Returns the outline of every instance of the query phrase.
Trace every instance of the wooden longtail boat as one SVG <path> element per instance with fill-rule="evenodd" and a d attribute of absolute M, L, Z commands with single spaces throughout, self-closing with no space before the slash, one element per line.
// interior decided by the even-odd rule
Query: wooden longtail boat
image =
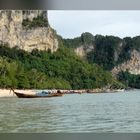
<path fill-rule="evenodd" d="M 16 92 L 12 89 L 10 90 L 12 90 L 14 94 L 17 94 L 15 95 L 19 98 L 46 98 L 55 97 L 59 97 L 63 95 L 64 94 L 59 91 L 55 92 L 57 93 L 53 93 L 41 94 L 43 95 L 39 94 L 41 95 L 37 94 L 29 94 Z"/>

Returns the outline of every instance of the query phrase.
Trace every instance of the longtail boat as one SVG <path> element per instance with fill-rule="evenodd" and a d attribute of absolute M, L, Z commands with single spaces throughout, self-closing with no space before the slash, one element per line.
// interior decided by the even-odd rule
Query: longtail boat
<path fill-rule="evenodd" d="M 31 94 L 17 92 L 12 89 L 10 90 L 12 90 L 14 94 L 17 94 L 15 95 L 19 98 L 45 98 L 56 97 L 60 97 L 64 94 L 59 91 L 59 89 L 56 93 L 52 93 L 43 91 L 39 93 Z"/>

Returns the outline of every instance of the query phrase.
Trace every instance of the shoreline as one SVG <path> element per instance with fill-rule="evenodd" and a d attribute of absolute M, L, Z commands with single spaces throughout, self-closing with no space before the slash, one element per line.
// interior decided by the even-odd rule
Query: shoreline
<path fill-rule="evenodd" d="M 92 90 L 60 90 L 62 93 L 67 94 L 80 94 L 84 93 L 91 94 L 108 93 L 112 93 L 121 92 L 125 91 L 125 89 L 113 89 L 115 90 L 107 89 L 102 90 L 104 89 L 94 89 Z M 16 97 L 16 96 L 13 92 L 12 90 L 8 89 L 0 89 L 0 97 Z M 23 93 L 31 95 L 31 94 L 35 94 L 38 89 L 24 89 L 26 90 L 20 89 L 15 89 L 16 92 Z M 56 92 L 58 91 L 53 89 L 49 91 Z"/>
<path fill-rule="evenodd" d="M 12 89 L 10 92 L 10 89 L 0 89 L 0 97 L 18 97 L 13 93 Z M 21 90 L 23 89 L 19 90 L 21 89 L 16 89 L 14 90 L 21 93 L 34 94 L 34 91 L 33 93 L 34 90 L 28 90 L 30 89 Z"/>

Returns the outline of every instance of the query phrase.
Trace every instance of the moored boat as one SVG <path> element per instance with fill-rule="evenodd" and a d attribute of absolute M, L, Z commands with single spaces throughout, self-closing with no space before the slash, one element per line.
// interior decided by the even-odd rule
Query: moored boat
<path fill-rule="evenodd" d="M 43 91 L 38 93 L 30 94 L 17 92 L 12 89 L 10 90 L 12 90 L 14 94 L 17 94 L 15 95 L 19 98 L 44 98 L 57 97 L 61 97 L 63 94 L 64 93 L 60 93 L 62 92 L 58 90 L 57 92 L 53 93 Z"/>

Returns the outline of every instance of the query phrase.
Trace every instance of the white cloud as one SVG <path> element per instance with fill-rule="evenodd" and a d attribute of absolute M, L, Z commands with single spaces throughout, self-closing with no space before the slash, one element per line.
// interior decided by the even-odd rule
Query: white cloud
<path fill-rule="evenodd" d="M 140 35 L 140 11 L 48 11 L 49 21 L 51 25 L 58 33 L 59 34 L 65 38 L 71 38 L 79 36 L 81 33 L 85 32 L 89 32 L 93 34 L 94 35 L 98 34 L 107 35 L 113 35 L 121 37 L 132 36 Z"/>

